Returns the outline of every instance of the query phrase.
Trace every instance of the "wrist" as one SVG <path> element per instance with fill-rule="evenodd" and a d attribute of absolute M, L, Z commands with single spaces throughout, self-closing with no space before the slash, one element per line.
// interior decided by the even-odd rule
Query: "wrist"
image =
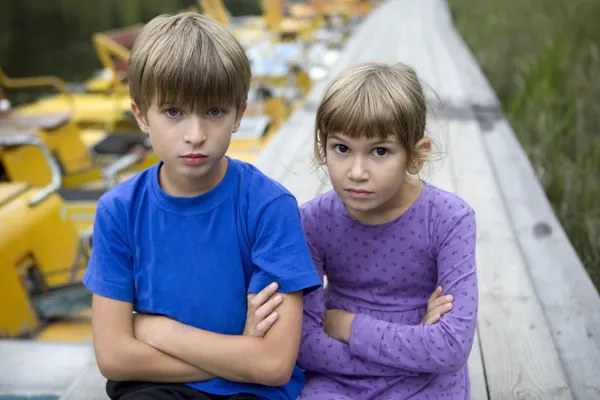
<path fill-rule="evenodd" d="M 343 332 L 341 339 L 344 342 L 349 344 L 351 339 L 353 322 L 356 317 L 356 314 L 352 313 L 348 313 L 348 314 L 344 319 L 343 328 L 342 332 Z"/>
<path fill-rule="evenodd" d="M 166 352 L 165 350 L 166 343 L 169 343 L 168 337 L 173 335 L 171 334 L 176 331 L 180 323 L 176 321 L 166 317 L 160 317 L 158 323 L 156 324 L 149 337 L 150 341 L 149 344 L 161 351 Z"/>

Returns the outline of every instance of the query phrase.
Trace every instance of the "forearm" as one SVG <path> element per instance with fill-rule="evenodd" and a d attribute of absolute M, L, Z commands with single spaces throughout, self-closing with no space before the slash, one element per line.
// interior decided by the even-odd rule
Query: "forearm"
<path fill-rule="evenodd" d="M 273 376 L 279 368 L 278 362 L 281 358 L 273 349 L 269 349 L 265 338 L 247 336 L 227 335 L 210 332 L 185 325 L 175 321 L 171 321 L 171 329 L 162 336 L 155 336 L 151 345 L 170 355 L 225 379 L 237 382 L 254 383 L 277 386 L 273 381 Z M 246 363 L 242 360 L 252 360 Z"/>
<path fill-rule="evenodd" d="M 298 363 L 300 367 L 308 371 L 324 374 L 332 374 L 349 376 L 376 377 L 408 375 L 418 375 L 409 371 L 404 371 L 381 364 L 375 363 L 359 357 L 352 355 L 348 344 L 329 337 L 322 329 L 315 328 L 305 332 L 300 348 L 298 359 Z"/>
<path fill-rule="evenodd" d="M 433 325 L 406 325 L 390 323 L 359 314 L 355 319 L 353 323 L 349 349 L 352 355 L 363 358 L 372 362 L 416 372 L 433 373 L 450 373 L 459 371 L 466 364 L 471 349 L 474 329 L 470 328 L 471 324 L 455 324 L 446 320 L 440 321 Z"/>
<path fill-rule="evenodd" d="M 134 380 L 139 381 L 167 382 L 180 383 L 211 380 L 215 375 L 156 349 L 149 345 L 134 338 L 130 338 L 115 342 L 110 349 L 102 352 L 96 351 L 98 364 L 103 375 L 108 379 L 120 381 Z"/>

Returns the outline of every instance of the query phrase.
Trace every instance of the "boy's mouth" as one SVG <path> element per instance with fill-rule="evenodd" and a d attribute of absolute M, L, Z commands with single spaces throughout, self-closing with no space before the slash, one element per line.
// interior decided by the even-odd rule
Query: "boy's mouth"
<path fill-rule="evenodd" d="M 189 153 L 187 154 L 179 157 L 183 160 L 183 162 L 189 165 L 199 165 L 205 162 L 208 158 L 208 156 L 204 154 L 200 153 Z"/>

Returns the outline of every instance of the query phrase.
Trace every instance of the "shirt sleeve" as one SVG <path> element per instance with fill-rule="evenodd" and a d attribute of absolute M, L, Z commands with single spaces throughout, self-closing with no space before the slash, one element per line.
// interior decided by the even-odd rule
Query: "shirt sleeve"
<path fill-rule="evenodd" d="M 134 296 L 133 263 L 133 254 L 128 243 L 123 227 L 110 213 L 104 202 L 99 200 L 95 217 L 92 238 L 92 253 L 83 280 L 84 285 L 95 294 L 121 301 L 133 302 Z M 125 221 L 127 218 L 119 218 L 118 221 Z"/>
<path fill-rule="evenodd" d="M 347 344 L 329 337 L 324 330 L 324 318 L 325 312 L 324 289 L 319 288 L 304 298 L 303 328 L 297 364 L 305 370 L 325 374 L 331 374 L 351 376 L 373 377 L 394 376 L 401 375 L 397 369 L 374 363 L 352 355 Z M 319 250 L 314 236 L 315 232 L 308 220 L 308 212 L 302 210 L 302 219 L 313 261 L 321 280 L 323 279 L 325 273 L 324 256 Z"/>
<path fill-rule="evenodd" d="M 350 349 L 353 354 L 376 363 L 418 372 L 431 373 L 452 373 L 461 370 L 467 362 L 472 346 L 476 327 L 478 296 L 475 253 L 476 245 L 476 224 L 473 209 L 469 209 L 454 218 L 442 238 L 437 256 L 438 282 L 444 289 L 444 294 L 451 294 L 454 298 L 453 309 L 447 313 L 434 325 L 405 325 L 384 322 L 362 314 L 357 315 L 353 322 L 350 343 Z"/>
<path fill-rule="evenodd" d="M 248 292 L 259 292 L 272 282 L 278 282 L 280 292 L 287 293 L 298 291 L 303 291 L 305 295 L 319 287 L 321 283 L 312 261 L 301 224 L 298 205 L 294 197 L 290 195 L 283 195 L 278 197 L 265 207 L 257 221 L 255 239 L 252 248 L 252 259 L 255 269 L 249 284 Z"/>

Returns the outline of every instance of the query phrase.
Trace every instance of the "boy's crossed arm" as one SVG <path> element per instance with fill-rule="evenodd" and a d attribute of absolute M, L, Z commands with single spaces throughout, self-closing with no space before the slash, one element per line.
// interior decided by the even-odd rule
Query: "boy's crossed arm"
<path fill-rule="evenodd" d="M 94 345 L 97 362 L 102 373 L 106 378 L 119 381 L 132 380 L 163 382 L 186 382 L 210 380 L 218 376 L 181 359 L 168 354 L 150 345 L 155 334 L 171 326 L 175 322 L 165 317 L 153 316 L 141 314 L 133 314 L 131 303 L 93 295 L 93 317 Z M 260 338 L 264 336 L 278 318 L 278 314 L 273 311 L 280 305 L 283 298 L 275 295 L 278 286 L 274 283 L 257 294 L 249 295 L 248 317 L 244 331 L 244 335 Z M 168 335 L 164 335 L 167 340 L 173 339 Z"/>
<path fill-rule="evenodd" d="M 165 317 L 155 316 L 140 316 L 136 323 L 136 336 L 153 347 L 219 377 L 233 381 L 255 383 L 271 386 L 280 386 L 286 384 L 289 380 L 295 365 L 299 345 L 302 319 L 302 292 L 278 293 L 284 298 L 278 309 L 278 322 L 270 328 L 264 337 L 225 335 L 195 328 Z"/>

